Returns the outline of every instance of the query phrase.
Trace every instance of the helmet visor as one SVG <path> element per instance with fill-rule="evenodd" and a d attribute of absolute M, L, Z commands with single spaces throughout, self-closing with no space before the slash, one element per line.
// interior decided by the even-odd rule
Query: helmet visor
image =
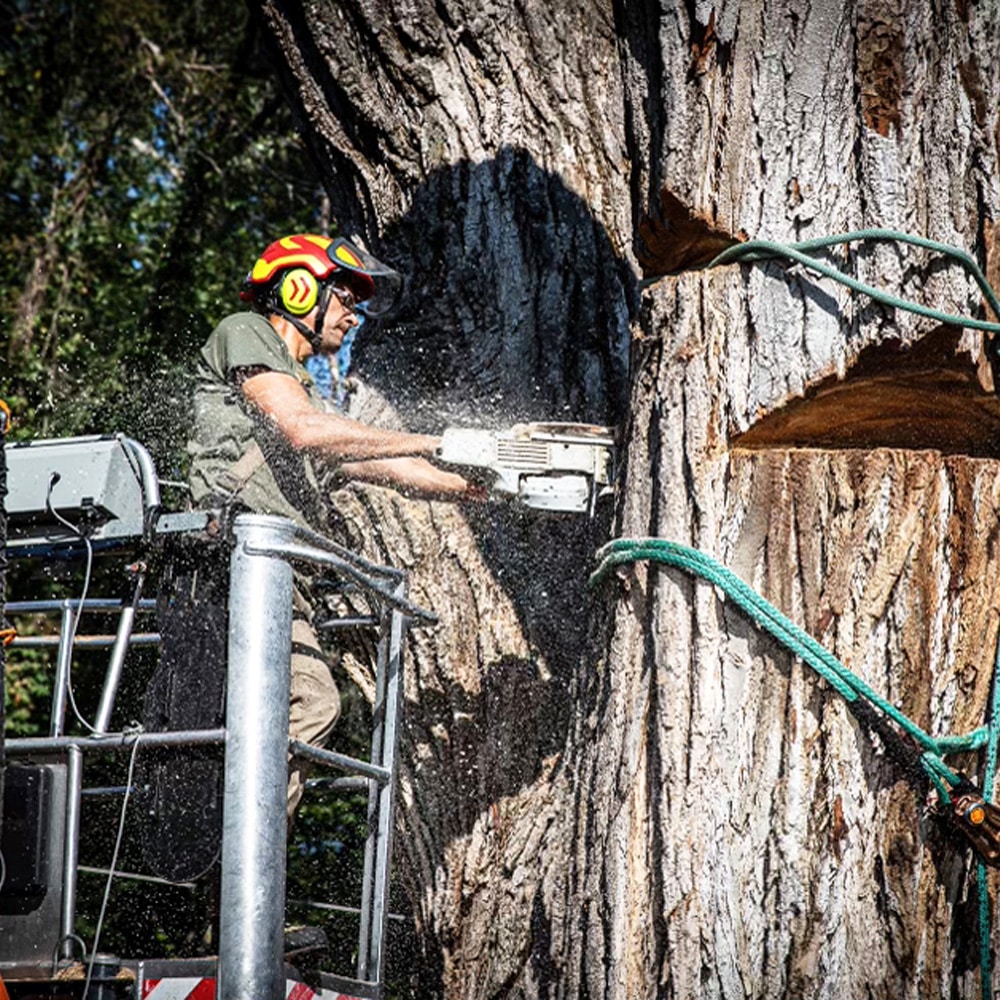
<path fill-rule="evenodd" d="M 402 277 L 398 272 L 344 238 L 337 238 L 327 249 L 327 254 L 336 268 L 330 279 L 335 283 L 343 282 L 354 291 L 358 299 L 357 311 L 373 318 L 385 315 L 397 304 L 402 288 Z"/>

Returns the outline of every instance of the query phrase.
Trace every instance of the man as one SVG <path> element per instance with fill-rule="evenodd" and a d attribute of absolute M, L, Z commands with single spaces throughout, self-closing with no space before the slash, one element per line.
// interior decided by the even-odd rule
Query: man
<path fill-rule="evenodd" d="M 334 355 L 348 333 L 359 323 L 355 310 L 362 306 L 370 316 L 384 310 L 386 298 L 394 299 L 400 276 L 345 240 L 300 233 L 268 245 L 248 276 L 241 296 L 254 310 L 223 318 L 202 349 L 195 400 L 195 430 L 188 449 L 191 456 L 190 480 L 195 502 L 204 507 L 236 502 L 254 511 L 285 516 L 327 534 L 331 485 L 348 478 L 373 482 L 424 495 L 448 498 L 478 497 L 481 493 L 461 476 L 436 467 L 422 456 L 434 454 L 441 441 L 436 436 L 379 429 L 332 411 L 319 396 L 303 363 L 312 354 Z M 290 735 L 318 747 L 326 741 L 339 715 L 339 696 L 311 624 L 309 603 L 297 587 L 292 632 Z M 302 793 L 305 769 L 297 766 L 290 775 L 288 813 L 290 819 Z"/>

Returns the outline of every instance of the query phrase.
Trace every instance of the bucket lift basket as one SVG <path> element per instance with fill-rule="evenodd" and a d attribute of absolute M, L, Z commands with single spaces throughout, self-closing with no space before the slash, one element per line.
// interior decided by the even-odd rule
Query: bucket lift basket
<path fill-rule="evenodd" d="M 331 540 L 276 517 L 241 513 L 228 524 L 214 512 L 163 513 L 155 467 L 144 447 L 120 435 L 110 437 L 65 439 L 6 446 L 8 494 L 6 555 L 66 559 L 86 547 L 154 546 L 167 535 L 225 534 L 230 550 L 226 718 L 222 728 L 134 734 L 110 731 L 110 721 L 128 647 L 158 641 L 157 634 L 137 632 L 133 623 L 154 603 L 143 599 L 141 573 L 129 598 L 119 601 L 6 602 L 6 614 L 60 614 L 60 637 L 20 637 L 16 645 L 56 645 L 58 651 L 50 735 L 0 742 L 8 760 L 55 760 L 41 854 L 49 861 L 45 905 L 21 927 L 19 915 L 0 912 L 0 970 L 9 983 L 23 964 L 23 956 L 5 953 L 29 934 L 41 963 L 51 963 L 53 949 L 64 950 L 74 931 L 83 762 L 86 752 L 156 747 L 224 746 L 219 959 L 178 962 L 126 959 L 137 979 L 137 996 L 152 995 L 153 985 L 174 978 L 216 979 L 215 997 L 230 1000 L 285 995 L 297 976 L 282 956 L 285 877 L 285 784 L 289 751 L 367 783 L 369 835 L 366 843 L 356 977 L 322 975 L 303 996 L 381 998 L 384 990 L 384 953 L 405 630 L 410 621 L 434 619 L 407 599 L 405 573 L 369 562 Z M 288 666 L 291 642 L 292 562 L 321 567 L 364 593 L 375 612 L 363 623 L 378 630 L 375 698 L 370 760 L 362 760 L 288 741 Z M 93 734 L 66 735 L 64 720 L 73 649 L 85 644 L 108 646 L 110 657 Z M 113 610 L 119 613 L 117 634 L 95 637 L 75 635 L 74 617 L 82 612 Z M 0 581 L 5 551 L 0 537 Z"/>

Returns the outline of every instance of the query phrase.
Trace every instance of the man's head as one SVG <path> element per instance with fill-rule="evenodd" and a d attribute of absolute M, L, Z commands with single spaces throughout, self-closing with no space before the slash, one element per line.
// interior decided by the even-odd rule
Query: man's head
<path fill-rule="evenodd" d="M 401 278 L 397 273 L 348 241 L 311 234 L 299 234 L 285 237 L 269 245 L 255 263 L 245 282 L 240 297 L 264 315 L 277 315 L 286 319 L 306 338 L 315 353 L 331 353 L 337 349 L 345 333 L 357 323 L 354 313 L 356 308 L 370 315 L 381 315 L 394 304 L 401 286 Z"/>

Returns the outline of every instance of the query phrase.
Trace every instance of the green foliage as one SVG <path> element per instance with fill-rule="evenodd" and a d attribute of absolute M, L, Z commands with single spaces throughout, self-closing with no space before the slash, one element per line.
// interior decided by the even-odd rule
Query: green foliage
<path fill-rule="evenodd" d="M 0 0 L 0 394 L 14 410 L 13 439 L 123 430 L 150 447 L 162 477 L 181 478 L 188 406 L 188 377 L 198 348 L 219 318 L 238 307 L 237 292 L 250 264 L 269 241 L 288 231 L 322 230 L 318 177 L 280 96 L 258 29 L 239 0 L 169 3 L 164 0 Z M 128 955 L 198 954 L 212 950 L 211 879 L 194 889 L 116 881 L 101 946 Z M 359 845 L 364 837 L 364 810 L 353 800 L 322 800 L 305 807 L 293 854 L 291 882 L 300 897 L 324 900 L 334 884 L 352 891 L 360 877 Z M 6 691 L 8 733 L 34 735 L 47 728 L 54 655 L 11 648 Z M 81 863 L 100 866 L 109 862 L 120 799 L 85 803 Z M 8 597 L 78 596 L 78 578 L 56 587 L 17 564 L 8 573 Z M 83 715 L 92 717 L 104 664 L 85 658 L 74 667 L 74 682 Z M 90 940 L 104 882 L 98 875 L 82 874 L 79 930 Z M 120 755 L 88 771 L 87 783 L 122 784 L 128 762 Z M 141 866 L 131 822 L 120 864 L 128 871 Z M 91 594 L 107 593 L 103 580 L 95 580 Z M 142 694 L 124 690 L 119 704 Z"/>
<path fill-rule="evenodd" d="M 7 652 L 5 695 L 5 728 L 8 735 L 13 737 L 45 735 L 48 705 L 51 699 L 51 673 L 47 668 L 47 658 L 43 651 L 31 649 L 16 649 Z"/>
<path fill-rule="evenodd" d="M 237 306 L 238 284 L 260 249 L 282 231 L 316 227 L 317 177 L 281 99 L 257 29 L 238 0 L 176 4 L 155 0 L 0 0 L 0 307 L 0 326 L 7 331 L 4 395 L 15 411 L 15 437 L 122 429 L 142 439 L 152 434 L 159 458 L 172 458 L 183 438 L 184 376 L 198 347 L 219 317 Z"/>

